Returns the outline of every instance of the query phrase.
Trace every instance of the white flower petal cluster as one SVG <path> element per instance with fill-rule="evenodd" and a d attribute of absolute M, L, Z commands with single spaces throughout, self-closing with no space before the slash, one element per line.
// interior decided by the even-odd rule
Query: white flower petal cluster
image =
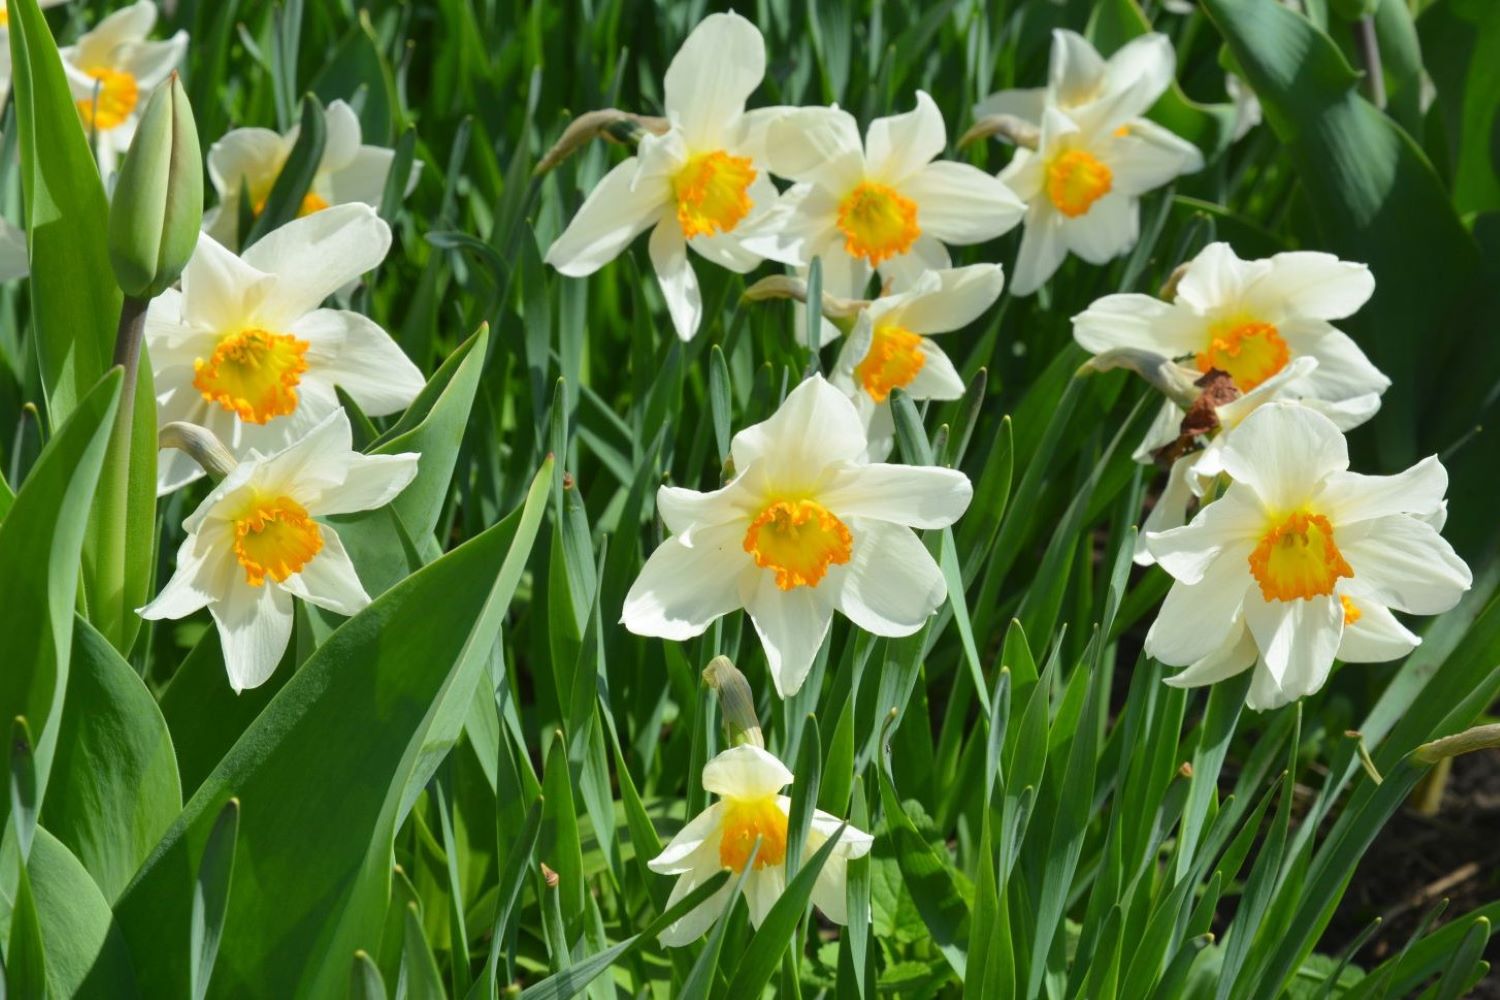
<path fill-rule="evenodd" d="M 779 791 L 794 780 L 794 776 L 777 757 L 754 745 L 741 745 L 722 752 L 704 766 L 702 778 L 704 788 L 720 798 L 687 824 L 647 866 L 656 873 L 678 876 L 667 904 L 670 908 L 711 877 L 724 869 L 744 873 L 758 839 L 759 847 L 745 880 L 744 891 L 752 925 L 757 928 L 786 887 L 785 855 L 791 799 Z M 847 861 L 868 854 L 874 838 L 848 825 L 839 833 L 841 820 L 821 810 L 815 810 L 803 856 L 804 862 L 836 834 L 840 838 L 815 880 L 811 900 L 827 918 L 838 925 L 847 923 Z M 700 937 L 718 918 L 735 886 L 732 877 L 721 889 L 660 933 L 661 944 L 670 947 L 685 946 Z"/>
<path fill-rule="evenodd" d="M 210 146 L 207 157 L 208 173 L 220 203 L 204 213 L 203 230 L 227 248 L 240 246 L 239 223 L 241 200 L 248 199 L 252 215 L 260 214 L 299 136 L 299 124 L 283 135 L 267 128 L 239 128 L 230 131 Z M 324 110 L 326 137 L 322 158 L 298 214 L 304 216 L 337 205 L 359 203 L 379 207 L 394 157 L 394 150 L 362 143 L 361 121 L 347 102 L 335 99 Z M 419 180 L 421 164 L 415 161 L 405 192 L 409 194 Z"/>
<path fill-rule="evenodd" d="M 1221 450 L 1220 463 L 1232 481 L 1222 496 L 1205 506 L 1188 525 L 1146 535 L 1150 553 L 1175 581 L 1146 639 L 1146 652 L 1167 665 L 1186 668 L 1167 680 L 1177 686 L 1202 686 L 1254 669 L 1247 703 L 1254 709 L 1272 709 L 1321 689 L 1335 661 L 1376 662 L 1402 657 L 1420 642 L 1391 612 L 1431 615 L 1451 609 L 1471 583 L 1470 570 L 1438 532 L 1445 518 L 1446 471 L 1434 456 L 1393 477 L 1350 473 L 1346 442 L 1336 425 L 1320 412 L 1294 402 L 1280 401 L 1261 406 L 1243 420 Z"/>
<path fill-rule="evenodd" d="M 156 599 L 138 612 L 147 620 L 179 619 L 207 607 L 216 625 L 230 683 L 236 692 L 264 684 L 280 661 L 290 639 L 293 622 L 293 596 L 346 617 L 357 613 L 370 601 L 334 528 L 316 518 L 374 509 L 391 502 L 417 475 L 417 454 L 365 456 L 351 450 L 351 426 L 341 408 L 327 416 L 289 447 L 266 456 L 253 450 L 208 495 L 183 524 L 187 536 L 178 552 L 175 572 Z"/>
<path fill-rule="evenodd" d="M 179 66 L 187 47 L 188 35 L 181 30 L 165 41 L 148 40 L 158 18 L 157 6 L 150 0 L 142 0 L 110 14 L 72 45 L 60 50 L 65 71 L 86 130 L 92 136 L 101 172 L 106 179 L 115 171 L 118 160 L 128 149 L 149 94 Z"/>
<path fill-rule="evenodd" d="M 1143 116 L 1174 80 L 1175 55 L 1165 35 L 1149 34 L 1132 40 L 1106 61 L 1081 35 L 1058 29 L 1053 36 L 1048 86 L 1039 90 L 1007 91 L 993 95 L 975 107 L 976 116 L 1010 114 L 1040 127 L 1036 149 L 1019 149 L 999 176 L 1027 205 L 1024 234 L 1011 285 L 1013 294 L 1029 295 L 1050 278 L 1070 252 L 1093 264 L 1102 264 L 1132 248 L 1139 237 L 1139 197 L 1181 175 L 1202 169 L 1204 159 L 1197 147 Z"/>
<path fill-rule="evenodd" d="M 401 412 L 424 386 L 423 376 L 386 331 L 362 313 L 322 307 L 325 299 L 383 261 L 392 240 L 389 228 L 367 204 L 339 205 L 296 220 L 268 234 L 239 256 L 204 234 L 182 276 L 181 291 L 169 290 L 150 304 L 145 332 L 155 381 L 160 425 L 179 420 L 209 428 L 237 455 L 275 451 L 300 439 L 340 406 L 334 387 L 341 386 L 369 416 Z M 158 491 L 171 492 L 202 475 L 185 454 L 164 453 L 158 472 Z"/>
<path fill-rule="evenodd" d="M 966 475 L 951 469 L 869 463 L 866 430 L 850 398 L 816 375 L 795 387 L 772 418 L 739 432 L 731 442 L 736 478 L 711 494 L 665 486 L 658 492 L 657 508 L 672 536 L 652 553 L 625 599 L 622 623 L 635 634 L 682 640 L 700 635 L 717 617 L 746 608 L 761 639 L 777 691 L 784 697 L 800 689 L 837 611 L 874 635 L 903 636 L 916 632 L 948 595 L 939 567 L 912 529 L 942 528 L 954 523 L 967 507 L 973 492 Z"/>

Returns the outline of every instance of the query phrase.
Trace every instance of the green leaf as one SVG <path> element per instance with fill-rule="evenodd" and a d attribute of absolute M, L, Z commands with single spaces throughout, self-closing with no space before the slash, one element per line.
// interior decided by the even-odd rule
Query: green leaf
<path fill-rule="evenodd" d="M 42 938 L 46 941 L 46 979 L 49 996 L 112 1000 L 137 996 L 137 982 L 126 943 L 103 896 L 78 859 L 44 828 L 38 830 L 28 864 L 30 889 Z"/>
<path fill-rule="evenodd" d="M 6 669 L 0 672 L 0 719 L 27 717 L 35 737 L 39 798 L 43 800 L 59 732 L 70 659 L 78 571 L 88 511 L 105 453 L 115 412 L 121 377 L 117 370 L 109 374 L 81 401 L 66 424 L 47 443 L 0 528 L 0 604 L 0 635 L 6 636 Z M 9 814 L 8 798 L 0 806 Z"/>
<path fill-rule="evenodd" d="M 263 206 L 255 217 L 249 232 L 242 235 L 240 242 L 241 251 L 252 245 L 268 233 L 299 217 L 304 199 L 310 190 L 322 163 L 327 134 L 324 108 L 315 96 L 307 93 L 302 102 L 297 139 L 280 169 Z"/>
<path fill-rule="evenodd" d="M 1483 0 L 1453 1 L 1426 5 L 1417 23 L 1422 49 L 1434 55 L 1425 65 L 1437 92 L 1437 108 L 1446 127 L 1454 208 L 1462 214 L 1500 210 L 1500 177 L 1495 168 L 1493 140 L 1496 117 L 1500 114 L 1500 61 L 1494 57 L 1500 52 L 1500 20 L 1493 6 Z"/>
<path fill-rule="evenodd" d="M 325 960 L 374 941 L 383 923 L 391 875 L 390 854 L 403 791 L 435 711 L 435 703 L 452 685 L 471 689 L 484 664 L 535 538 L 551 469 L 545 464 L 535 479 L 525 508 L 394 587 L 333 634 L 286 683 L 199 789 L 115 908 L 143 980 L 164 993 L 187 991 L 187 948 L 163 949 L 162 940 L 187 941 L 193 866 L 225 801 L 236 796 L 242 805 L 236 860 L 215 980 L 215 992 L 319 993 L 344 988 L 348 972 L 343 963 Z"/>
<path fill-rule="evenodd" d="M 724 938 L 734 910 L 738 903 L 761 846 L 761 839 L 758 837 L 725 902 L 703 949 L 694 963 L 688 977 L 682 986 L 679 995 L 684 1000 L 709 1000 L 715 980 L 715 976 Z"/>
<path fill-rule="evenodd" d="M 18 873 L 13 904 L 11 911 L 8 942 L 5 952 L 4 974 L 6 995 L 21 1000 L 48 1000 L 47 968 L 43 931 L 27 868 L 23 866 Z"/>
<path fill-rule="evenodd" d="M 193 1000 L 201 1000 L 206 995 L 221 942 L 232 876 L 239 820 L 239 801 L 232 798 L 222 808 L 205 844 L 194 885 L 190 929 L 190 994 Z"/>
<path fill-rule="evenodd" d="M 387 994 L 385 984 L 378 967 L 365 950 L 357 950 L 352 965 L 349 995 L 351 1000 L 386 1000 Z"/>
<path fill-rule="evenodd" d="M 83 864 L 108 900 L 117 897 L 182 809 L 182 793 L 170 734 L 155 700 L 139 676 L 99 632 L 81 618 L 75 618 L 67 691 L 53 771 L 56 783 L 45 804 L 41 821 Z"/>
<path fill-rule="evenodd" d="M 436 960 L 422 927 L 422 921 L 416 903 L 407 905 L 404 921 L 404 940 L 401 982 L 405 984 L 407 997 L 411 1000 L 446 1000 L 447 996 Z"/>
<path fill-rule="evenodd" d="M 570 928 L 582 919 L 585 893 L 583 860 L 565 741 L 558 731 L 545 760 L 543 785 L 544 793 L 542 825 L 539 849 L 541 860 L 556 871 L 563 910 Z"/>

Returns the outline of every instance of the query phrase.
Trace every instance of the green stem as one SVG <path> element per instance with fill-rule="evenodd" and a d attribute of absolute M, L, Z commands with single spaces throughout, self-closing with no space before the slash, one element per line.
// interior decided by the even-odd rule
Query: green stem
<path fill-rule="evenodd" d="M 139 365 L 148 301 L 126 296 L 122 304 L 113 361 L 124 369 L 121 394 L 108 456 L 97 499 L 101 527 L 92 608 L 95 624 L 123 655 L 128 655 L 129 638 L 133 633 L 126 623 L 125 590 L 127 528 L 115 527 L 125 525 L 129 504 L 132 431 Z"/>

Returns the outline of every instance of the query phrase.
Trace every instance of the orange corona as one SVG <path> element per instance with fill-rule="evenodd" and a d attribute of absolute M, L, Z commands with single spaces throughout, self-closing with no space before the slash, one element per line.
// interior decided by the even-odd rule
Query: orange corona
<path fill-rule="evenodd" d="M 783 590 L 790 590 L 800 586 L 816 587 L 832 565 L 847 563 L 851 557 L 852 536 L 848 528 L 839 518 L 814 500 L 776 500 L 763 508 L 750 524 L 743 541 L 743 549 L 751 555 L 757 566 L 774 570 L 776 585 Z"/>

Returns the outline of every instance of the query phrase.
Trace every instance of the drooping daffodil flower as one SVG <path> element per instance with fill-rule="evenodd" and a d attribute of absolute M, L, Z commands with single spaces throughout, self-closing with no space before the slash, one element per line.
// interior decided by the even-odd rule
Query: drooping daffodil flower
<path fill-rule="evenodd" d="M 787 885 L 785 861 L 791 800 L 779 792 L 795 778 L 778 758 L 758 746 L 743 744 L 722 752 L 705 765 L 702 775 L 703 787 L 720 798 L 687 824 L 647 866 L 656 873 L 678 876 L 667 903 L 670 908 L 713 875 L 725 869 L 745 874 L 744 892 L 752 925 L 758 928 Z M 869 834 L 846 825 L 840 832 L 841 820 L 821 810 L 813 811 L 803 862 L 837 834 L 839 839 L 815 881 L 811 900 L 831 922 L 847 924 L 847 861 L 867 855 L 873 840 Z M 660 942 L 669 948 L 688 945 L 701 936 L 722 912 L 735 885 L 732 877 L 721 889 L 660 933 Z"/>
<path fill-rule="evenodd" d="M 351 427 L 342 408 L 328 415 L 291 446 L 266 456 L 253 450 L 217 485 L 183 524 L 187 535 L 178 552 L 175 572 L 156 599 L 139 611 L 148 620 L 179 619 L 207 607 L 216 625 L 229 682 L 236 692 L 259 686 L 271 676 L 286 650 L 293 627 L 293 597 L 341 615 L 353 615 L 371 602 L 334 528 L 317 518 L 380 508 L 395 498 L 417 475 L 417 454 L 363 455 L 351 450 Z"/>
<path fill-rule="evenodd" d="M 795 388 L 772 417 L 735 435 L 731 448 L 736 477 L 722 489 L 708 493 L 662 486 L 656 507 L 673 535 L 652 553 L 626 597 L 621 621 L 635 634 L 680 640 L 699 635 L 717 618 L 741 607 L 747 610 L 762 641 L 776 689 L 784 698 L 800 689 L 837 610 L 863 629 L 884 637 L 915 633 L 948 595 L 938 565 L 912 529 L 942 528 L 953 524 L 969 504 L 973 492 L 968 477 L 953 469 L 870 463 L 866 430 L 850 398 L 816 374 Z"/>
<path fill-rule="evenodd" d="M 1222 451 L 1222 465 L 1233 481 L 1219 498 L 1203 507 L 1189 525 L 1146 536 L 1152 556 L 1176 580 L 1144 642 L 1146 653 L 1167 665 L 1186 668 L 1166 681 L 1184 688 L 1211 684 L 1253 669 L 1247 704 L 1257 710 L 1273 709 L 1321 689 L 1335 661 L 1380 662 L 1404 656 L 1420 642 L 1391 612 L 1430 615 L 1450 610 L 1472 583 L 1471 571 L 1438 532 L 1445 517 L 1446 470 L 1434 456 L 1394 476 L 1370 476 L 1349 472 L 1346 440 L 1329 418 L 1303 405 L 1282 401 L 1260 407 L 1237 427 Z"/>
<path fill-rule="evenodd" d="M 378 323 L 357 312 L 322 307 L 326 298 L 383 261 L 392 240 L 389 228 L 368 205 L 354 202 L 295 220 L 268 234 L 239 256 L 204 234 L 183 274 L 181 291 L 170 289 L 151 302 L 145 329 L 157 396 L 159 424 L 182 421 L 207 427 L 239 457 L 251 450 L 275 451 L 301 438 L 340 406 L 334 386 L 341 386 L 369 416 L 387 415 L 403 410 L 424 386 L 422 374 Z M 202 474 L 181 452 L 163 456 L 158 472 L 158 492 L 171 492 Z"/>

